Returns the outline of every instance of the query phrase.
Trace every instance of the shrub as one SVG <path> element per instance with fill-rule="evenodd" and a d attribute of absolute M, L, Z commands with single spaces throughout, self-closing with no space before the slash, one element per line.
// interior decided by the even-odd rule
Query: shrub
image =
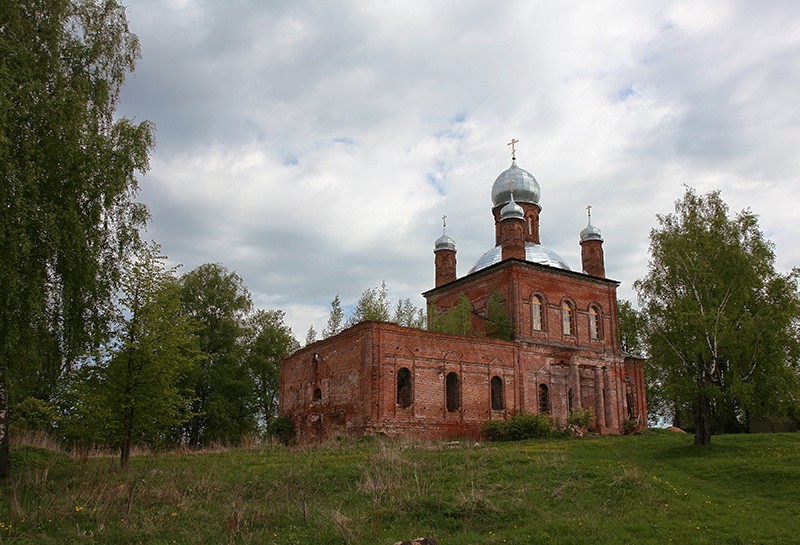
<path fill-rule="evenodd" d="M 269 427 L 268 433 L 272 437 L 276 438 L 285 445 L 289 445 L 294 440 L 296 432 L 292 419 L 288 416 L 279 416 L 273 420 Z"/>
<path fill-rule="evenodd" d="M 484 423 L 481 429 L 481 436 L 490 441 L 497 441 L 506 440 L 508 437 L 508 425 L 505 421 L 499 420 L 492 420 Z"/>
<path fill-rule="evenodd" d="M 41 432 L 48 433 L 52 432 L 59 420 L 59 416 L 55 408 L 50 404 L 42 400 L 32 397 L 28 397 L 17 404 L 14 408 L 13 418 L 11 422 L 16 431 Z"/>
<path fill-rule="evenodd" d="M 594 416 L 592 408 L 578 408 L 570 412 L 568 419 L 568 425 L 574 426 L 580 428 L 588 428 L 590 424 L 594 421 Z"/>
<path fill-rule="evenodd" d="M 547 438 L 552 434 L 553 424 L 551 416 L 546 413 L 541 413 L 537 414 L 523 414 L 515 415 L 510 421 L 508 425 L 508 437 L 512 440 L 520 440 L 538 438 Z"/>

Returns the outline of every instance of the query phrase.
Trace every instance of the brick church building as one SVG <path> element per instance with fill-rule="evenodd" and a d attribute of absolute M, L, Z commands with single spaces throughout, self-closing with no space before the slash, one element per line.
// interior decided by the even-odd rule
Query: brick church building
<path fill-rule="evenodd" d="M 620 283 L 605 277 L 602 233 L 590 221 L 580 233 L 582 272 L 573 272 L 558 254 L 540 243 L 539 232 L 541 189 L 533 175 L 517 166 L 514 156 L 510 167 L 497 177 L 491 190 L 496 242 L 461 279 L 456 276 L 456 244 L 445 232 L 435 243 L 435 287 L 424 293 L 430 314 L 446 312 L 466 297 L 472 307 L 472 327 L 478 336 L 461 336 L 405 327 L 383 322 L 362 322 L 334 336 L 309 345 L 283 360 L 281 367 L 279 413 L 293 418 L 299 442 L 310 442 L 336 436 L 358 436 L 370 434 L 426 439 L 479 438 L 481 425 L 490 420 L 506 420 L 516 414 L 548 412 L 559 425 L 564 425 L 572 409 L 591 408 L 594 419 L 589 428 L 604 434 L 622 434 L 628 426 L 643 427 L 646 423 L 646 403 L 642 360 L 623 353 L 619 341 L 616 288 Z M 511 341 L 480 336 L 487 326 L 489 296 L 499 294 L 511 326 Z"/>

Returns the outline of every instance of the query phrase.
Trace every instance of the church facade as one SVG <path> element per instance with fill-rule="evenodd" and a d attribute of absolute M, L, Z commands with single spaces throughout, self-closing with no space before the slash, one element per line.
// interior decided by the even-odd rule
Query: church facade
<path fill-rule="evenodd" d="M 279 413 L 292 417 L 300 443 L 340 436 L 382 435 L 426 439 L 478 438 L 485 421 L 506 420 L 520 413 L 549 413 L 557 425 L 565 425 L 570 413 L 580 408 L 593 410 L 592 431 L 613 435 L 647 425 L 643 360 L 622 353 L 619 339 L 616 292 L 619 282 L 606 278 L 602 234 L 590 221 L 580 233 L 582 272 L 572 271 L 556 252 L 542 245 L 539 238 L 540 186 L 530 173 L 518 167 L 513 156 L 511 166 L 496 178 L 491 193 L 496 242 L 461 279 L 456 276 L 456 244 L 445 232 L 434 244 L 435 287 L 425 293 L 429 316 L 445 314 L 466 300 L 471 308 L 473 335 L 465 336 L 409 328 L 383 322 L 363 322 L 329 338 L 311 344 L 284 359 L 281 366 Z M 491 326 L 490 297 L 501 299 L 509 341 L 482 336 Z"/>

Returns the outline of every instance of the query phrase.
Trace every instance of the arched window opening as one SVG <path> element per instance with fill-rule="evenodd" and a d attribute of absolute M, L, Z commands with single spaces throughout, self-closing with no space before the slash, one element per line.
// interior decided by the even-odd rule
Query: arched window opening
<path fill-rule="evenodd" d="M 569 301 L 564 301 L 562 305 L 562 333 L 565 335 L 574 335 L 574 326 L 573 322 L 574 318 L 574 313 L 572 305 Z"/>
<path fill-rule="evenodd" d="M 539 412 L 542 413 L 550 413 L 550 407 L 549 390 L 547 384 L 540 384 L 538 390 Z"/>
<path fill-rule="evenodd" d="M 460 382 L 458 374 L 455 372 L 449 372 L 446 377 L 446 405 L 447 411 L 451 412 L 458 411 L 461 405 L 460 400 Z"/>
<path fill-rule="evenodd" d="M 411 374 L 408 368 L 402 367 L 397 374 L 397 403 L 400 407 L 405 408 L 409 407 L 412 402 L 412 387 Z"/>
<path fill-rule="evenodd" d="M 313 400 L 315 401 L 319 401 L 322 399 L 322 395 L 321 390 L 320 388 L 315 388 L 313 392 Z"/>
<path fill-rule="evenodd" d="M 532 303 L 532 329 L 535 331 L 541 331 L 543 328 L 543 306 L 541 298 L 538 296 L 533 296 L 531 301 Z"/>
<path fill-rule="evenodd" d="M 491 404 L 492 410 L 504 410 L 504 397 L 503 380 L 498 376 L 496 376 L 491 379 Z"/>
<path fill-rule="evenodd" d="M 574 408 L 574 402 L 573 389 L 569 387 L 568 394 L 568 410 L 570 413 L 573 412 Z"/>
<path fill-rule="evenodd" d="M 592 305 L 589 309 L 589 321 L 590 335 L 592 340 L 598 340 L 602 337 L 601 322 L 600 314 L 596 306 Z"/>

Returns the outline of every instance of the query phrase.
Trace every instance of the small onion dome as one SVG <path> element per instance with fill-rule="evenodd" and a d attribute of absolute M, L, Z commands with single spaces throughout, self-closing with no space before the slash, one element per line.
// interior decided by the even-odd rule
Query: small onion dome
<path fill-rule="evenodd" d="M 587 225 L 580 233 L 580 241 L 582 242 L 590 240 L 598 240 L 602 241 L 602 234 L 600 230 L 591 223 L 591 219 L 590 218 Z"/>
<path fill-rule="evenodd" d="M 515 202 L 513 192 L 512 190 L 510 193 L 510 199 L 508 203 L 501 209 L 500 215 L 501 221 L 508 219 L 524 219 L 524 210 Z"/>
<path fill-rule="evenodd" d="M 445 250 L 450 250 L 455 251 L 456 249 L 455 241 L 447 235 L 443 233 L 443 235 L 435 241 L 435 247 L 434 251 Z"/>
<path fill-rule="evenodd" d="M 539 185 L 535 178 L 527 171 L 518 167 L 513 159 L 511 166 L 497 177 L 492 187 L 491 195 L 493 207 L 507 203 L 511 200 L 511 192 L 513 192 L 517 202 L 539 204 L 541 194 L 541 190 Z"/>

